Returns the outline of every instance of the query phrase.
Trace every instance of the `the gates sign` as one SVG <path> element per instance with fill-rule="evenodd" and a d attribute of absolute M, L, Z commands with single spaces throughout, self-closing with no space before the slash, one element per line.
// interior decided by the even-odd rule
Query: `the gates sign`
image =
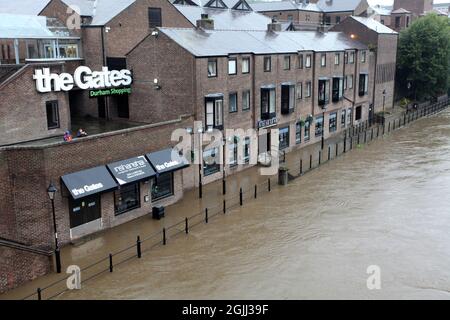
<path fill-rule="evenodd" d="M 103 67 L 101 71 L 92 71 L 89 67 L 83 66 L 79 66 L 75 71 L 73 75 L 66 73 L 57 74 L 51 73 L 49 68 L 36 69 L 33 78 L 36 82 L 36 88 L 38 92 L 45 93 L 55 91 L 55 92 L 72 90 L 75 85 L 83 90 L 92 90 L 122 87 L 131 85 L 132 81 L 132 75 L 130 70 L 109 70 L 108 67 Z"/>

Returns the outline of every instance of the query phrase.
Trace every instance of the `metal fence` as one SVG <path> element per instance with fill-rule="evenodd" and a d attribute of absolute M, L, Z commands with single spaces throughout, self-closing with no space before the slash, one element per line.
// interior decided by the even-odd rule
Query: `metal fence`
<path fill-rule="evenodd" d="M 272 177 L 247 189 L 240 188 L 239 192 L 225 198 L 215 206 L 206 208 L 182 220 L 155 233 L 136 237 L 136 242 L 119 251 L 110 253 L 103 258 L 81 269 L 83 284 L 105 273 L 114 273 L 114 268 L 132 259 L 140 259 L 146 253 L 157 247 L 168 245 L 171 240 L 184 235 L 188 235 L 190 231 L 197 226 L 207 224 L 213 219 L 235 208 L 240 207 L 250 200 L 257 199 L 260 194 L 272 191 L 274 181 Z M 341 134 L 342 138 L 334 139 L 332 144 L 327 142 L 327 147 L 318 151 L 317 157 L 310 153 L 308 159 L 304 159 L 301 153 L 297 166 L 289 168 L 289 180 L 295 179 L 331 160 L 351 150 L 358 145 L 365 144 L 396 130 L 420 118 L 440 112 L 448 106 L 450 99 L 446 100 L 418 108 L 413 111 L 403 113 L 392 119 L 383 120 L 381 124 L 365 122 L 348 128 Z M 68 291 L 66 283 L 72 275 L 68 275 L 41 288 L 23 298 L 24 300 L 31 299 L 53 299 Z"/>

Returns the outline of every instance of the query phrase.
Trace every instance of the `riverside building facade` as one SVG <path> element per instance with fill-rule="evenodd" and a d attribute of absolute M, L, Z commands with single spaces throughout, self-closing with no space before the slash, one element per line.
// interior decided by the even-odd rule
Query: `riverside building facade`
<path fill-rule="evenodd" d="M 0 237 L 8 246 L 0 245 L 0 254 L 8 263 L 2 266 L 1 291 L 51 271 L 51 258 L 36 252 L 53 250 L 55 245 L 51 203 L 46 192 L 51 183 L 58 189 L 54 199 L 55 215 L 59 245 L 66 245 L 82 237 L 147 214 L 156 206 L 170 205 L 182 197 L 185 190 L 216 180 L 254 165 L 250 160 L 250 144 L 256 143 L 262 159 L 272 156 L 271 135 L 260 135 L 256 141 L 246 138 L 239 142 L 234 135 L 225 135 L 224 145 L 197 150 L 201 166 L 191 165 L 192 155 L 173 152 L 172 132 L 180 128 L 191 133 L 231 129 L 253 130 L 278 129 L 279 152 L 290 151 L 319 141 L 373 116 L 374 54 L 366 43 L 353 39 L 347 32 L 283 31 L 283 25 L 252 11 L 244 0 L 223 2 L 226 7 L 219 8 L 214 1 L 195 5 L 158 0 L 135 0 L 97 1 L 94 9 L 90 0 L 73 1 L 82 11 L 73 11 L 66 0 L 50 0 L 37 15 L 7 20 L 19 24 L 24 28 L 0 28 L 0 40 L 12 44 L 14 59 L 0 65 L 0 111 L 2 123 L 0 127 L 0 171 L 4 178 L 0 183 Z M 70 130 L 74 135 L 80 127 L 89 133 L 88 137 L 76 137 L 71 141 L 63 141 L 63 133 Z M 80 21 L 79 28 L 68 27 L 68 21 Z M 210 160 L 226 158 L 225 165 Z M 71 47 L 64 46 L 69 39 Z"/>

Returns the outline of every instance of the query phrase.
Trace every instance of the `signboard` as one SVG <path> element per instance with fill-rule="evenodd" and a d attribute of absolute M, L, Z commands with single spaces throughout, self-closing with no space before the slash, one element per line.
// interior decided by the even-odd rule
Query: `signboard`
<path fill-rule="evenodd" d="M 71 194 L 74 200 L 82 198 L 95 194 L 112 190 L 117 188 L 117 184 L 114 180 L 111 175 L 105 167 L 101 166 L 77 172 L 63 176 L 62 179 L 65 185 Z"/>
<path fill-rule="evenodd" d="M 258 129 L 264 128 L 276 125 L 277 123 L 277 119 L 275 116 L 275 118 L 264 120 L 262 120 L 258 121 L 257 125 Z"/>
<path fill-rule="evenodd" d="M 101 71 L 92 71 L 89 67 L 81 66 L 75 70 L 73 75 L 66 73 L 57 74 L 50 72 L 50 68 L 36 69 L 33 78 L 36 82 L 36 88 L 38 92 L 45 93 L 50 92 L 69 91 L 73 89 L 75 85 L 82 90 L 95 90 L 102 89 L 123 88 L 131 85 L 132 81 L 132 75 L 130 70 L 109 70 L 108 67 L 103 67 Z"/>
<path fill-rule="evenodd" d="M 140 156 L 106 165 L 108 168 L 119 184 L 119 185 L 123 185 L 145 179 L 150 178 L 156 175 L 155 171 L 153 169 L 145 157 L 146 156 Z"/>
<path fill-rule="evenodd" d="M 89 98 L 95 98 L 105 96 L 109 96 L 126 95 L 131 94 L 131 90 L 132 91 L 130 87 L 126 88 L 118 88 L 93 90 L 92 89 L 89 93 Z"/>

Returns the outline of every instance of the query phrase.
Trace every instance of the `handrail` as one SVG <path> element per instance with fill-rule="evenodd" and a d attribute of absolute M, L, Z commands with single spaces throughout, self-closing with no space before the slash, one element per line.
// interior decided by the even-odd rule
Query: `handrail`
<path fill-rule="evenodd" d="M 0 239 L 0 246 L 8 247 L 11 248 L 36 254 L 41 255 L 47 256 L 51 256 L 52 255 L 52 251 L 39 248 L 37 248 L 12 240 L 1 238 Z"/>

